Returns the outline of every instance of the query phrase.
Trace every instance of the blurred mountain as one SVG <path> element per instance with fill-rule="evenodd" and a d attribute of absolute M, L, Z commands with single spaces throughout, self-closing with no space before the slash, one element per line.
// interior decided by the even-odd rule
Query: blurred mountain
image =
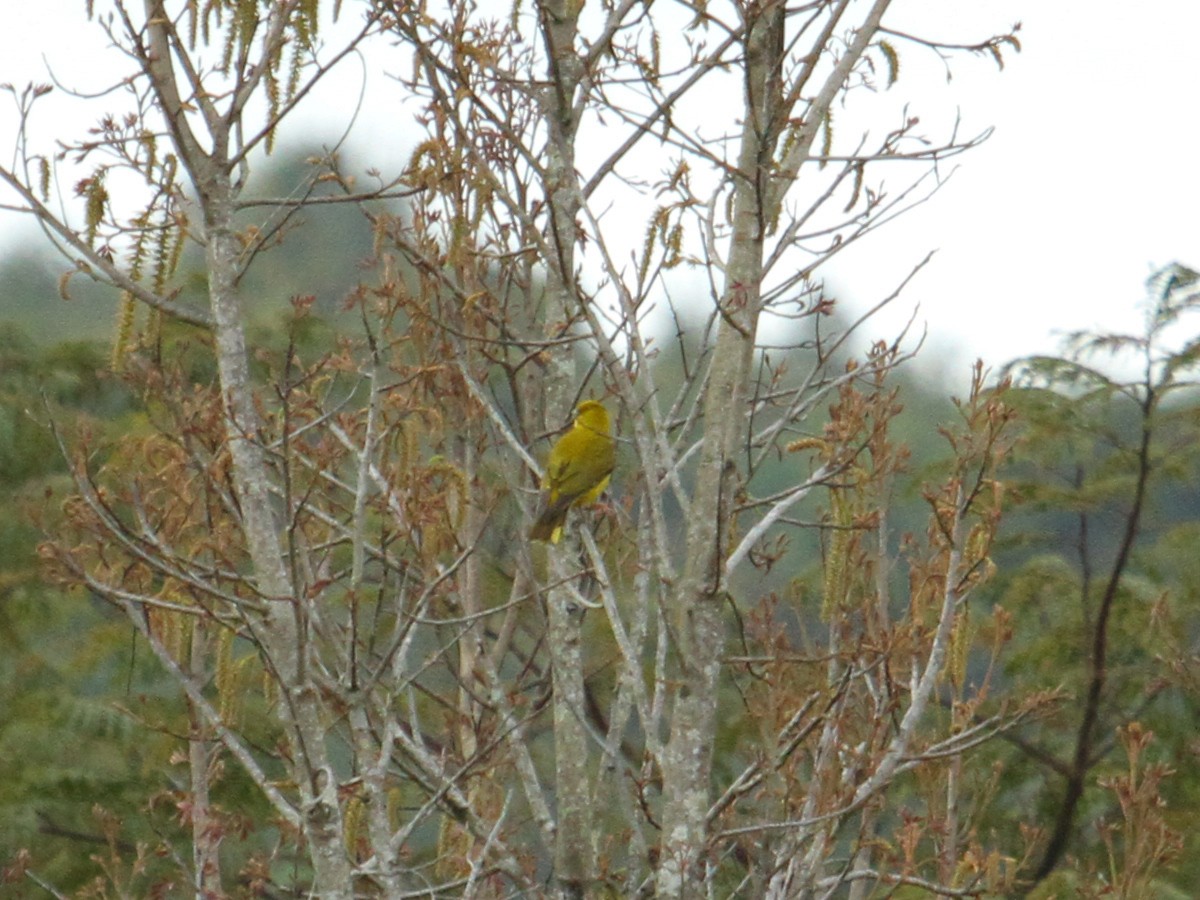
<path fill-rule="evenodd" d="M 327 314 L 339 310 L 347 292 L 362 279 L 362 266 L 372 252 L 371 225 L 357 204 L 323 203 L 295 214 L 287 204 L 300 198 L 318 173 L 315 155 L 299 150 L 279 154 L 246 191 L 243 200 L 253 202 L 238 216 L 241 227 L 271 236 L 244 278 L 243 289 L 257 325 L 270 322 L 293 296 L 315 296 L 317 310 Z M 0 323 L 9 325 L 41 344 L 80 339 L 110 340 L 114 327 L 119 291 L 74 272 L 71 263 L 34 235 L 20 237 L 17 244 L 0 258 Z M 200 245 L 193 240 L 185 252 L 175 283 L 183 300 L 201 303 L 205 286 Z M 314 195 L 331 196 L 332 190 L 321 185 Z"/>

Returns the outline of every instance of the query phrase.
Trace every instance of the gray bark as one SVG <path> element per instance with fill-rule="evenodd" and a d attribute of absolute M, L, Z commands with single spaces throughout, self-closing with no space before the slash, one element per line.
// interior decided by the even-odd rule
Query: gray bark
<path fill-rule="evenodd" d="M 593 831 L 588 738 L 584 722 L 584 690 L 581 627 L 584 608 L 578 604 L 571 582 L 575 575 L 567 550 L 574 542 L 569 537 L 564 544 L 549 549 L 551 579 L 556 586 L 548 591 L 548 646 L 553 677 L 553 713 L 557 815 L 554 855 L 555 882 L 562 897 L 583 897 L 593 876 L 590 844 Z M 575 141 L 578 123 L 575 101 L 582 69 L 575 46 L 581 4 L 575 0 L 548 0 L 539 4 L 543 40 L 546 46 L 549 85 L 542 90 L 542 110 L 549 134 L 546 156 L 546 191 L 549 203 L 547 298 L 547 328 L 555 328 L 570 317 L 579 302 L 575 285 L 576 222 L 581 198 L 575 166 Z M 575 387 L 574 368 L 566 354 L 559 354 L 547 383 L 545 407 L 555 428 L 568 418 Z M 558 337 L 549 330 L 546 337 Z"/>
<path fill-rule="evenodd" d="M 668 612 L 678 655 L 680 684 L 671 716 L 671 733 L 663 764 L 664 795 L 661 863 L 657 880 L 659 897 L 698 897 L 707 875 L 702 862 L 708 839 L 706 817 L 711 801 L 711 761 L 716 732 L 720 663 L 725 648 L 725 581 L 734 494 L 739 483 L 736 456 L 748 419 L 746 399 L 758 329 L 767 232 L 844 81 L 873 39 L 889 0 L 879 0 L 865 18 L 849 48 L 805 112 L 805 124 L 779 172 L 774 161 L 778 142 L 799 95 L 798 85 L 784 85 L 783 63 L 786 55 L 786 4 L 767 4 L 746 14 L 744 117 L 734 181 L 733 219 L 720 306 L 720 322 L 705 404 L 705 428 L 691 509 L 684 578 Z M 849 4 L 840 3 L 813 51 L 818 55 Z M 806 79 L 812 70 L 811 62 L 799 77 Z"/>
<path fill-rule="evenodd" d="M 678 655 L 681 683 L 671 717 L 671 735 L 665 752 L 662 857 L 658 878 L 659 897 L 697 897 L 705 879 L 701 858 L 707 841 L 706 816 L 710 802 L 711 753 L 715 737 L 720 661 L 725 643 L 724 604 L 724 563 L 728 550 L 732 502 L 737 483 L 735 453 L 745 425 L 742 413 L 757 331 L 771 162 L 777 130 L 772 121 L 777 112 L 778 96 L 766 96 L 777 87 L 782 61 L 783 5 L 749 22 L 746 40 L 746 109 L 734 189 L 733 226 L 721 304 L 721 321 L 705 406 L 705 428 L 692 503 L 684 577 L 669 614 Z"/>
<path fill-rule="evenodd" d="M 284 555 L 280 526 L 272 504 L 272 476 L 260 439 L 260 424 L 255 405 L 247 352 L 245 311 L 237 285 L 241 247 L 234 226 L 236 190 L 231 179 L 236 163 L 231 152 L 231 137 L 240 124 L 242 107 L 236 102 L 222 115 L 207 97 L 200 100 L 210 148 L 207 152 L 188 124 L 171 60 L 174 56 L 167 14 L 160 0 L 146 0 L 148 46 L 147 73 L 170 125 L 176 149 L 193 182 L 204 221 L 205 258 L 214 345 L 234 485 L 242 518 L 241 524 L 259 595 L 268 605 L 261 621 L 248 623 L 287 694 L 277 708 L 292 745 L 293 777 L 301 796 L 302 817 L 313 860 L 316 889 L 323 898 L 351 898 L 352 892 L 351 868 L 344 849 L 341 811 L 337 795 L 338 779 L 327 756 L 318 693 L 306 669 L 306 619 L 303 599 L 295 596 Z"/>

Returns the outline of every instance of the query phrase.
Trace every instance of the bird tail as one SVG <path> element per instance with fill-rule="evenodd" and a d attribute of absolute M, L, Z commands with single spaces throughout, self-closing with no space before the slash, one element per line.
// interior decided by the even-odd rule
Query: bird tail
<path fill-rule="evenodd" d="M 570 504 L 571 498 L 560 498 L 557 502 L 549 504 L 529 531 L 529 539 L 543 541 L 555 544 L 560 540 Z"/>

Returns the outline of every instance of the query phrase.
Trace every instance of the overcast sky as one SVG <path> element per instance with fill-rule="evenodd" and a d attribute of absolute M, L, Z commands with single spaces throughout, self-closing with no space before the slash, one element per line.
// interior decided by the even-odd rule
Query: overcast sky
<path fill-rule="evenodd" d="M 906 319 L 917 302 L 932 339 L 926 352 L 955 365 L 978 355 L 995 364 L 1021 354 L 1053 350 L 1060 332 L 1080 328 L 1137 329 L 1145 279 L 1153 268 L 1175 260 L 1200 268 L 1200 115 L 1196 113 L 1200 79 L 1195 43 L 1200 33 L 1200 3 L 1179 0 L 895 0 L 903 23 L 945 40 L 979 40 L 1020 20 L 1024 53 L 1010 56 L 1003 73 L 988 59 L 960 60 L 950 86 L 937 66 L 922 69 L 915 83 L 901 84 L 928 104 L 961 109 L 967 134 L 994 125 L 995 133 L 983 147 L 959 158 L 960 167 L 935 199 L 872 237 L 827 273 L 841 297 L 869 300 L 886 293 L 932 248 L 938 253 L 908 290 L 894 320 Z M 9 1 L 0 15 L 0 81 L 19 85 L 46 78 L 46 60 L 67 81 L 102 86 L 120 62 L 82 14 L 83 0 Z M 9 96 L 0 97 L 0 150 L 7 160 L 15 120 Z M 0 214 L 0 252 L 10 251 L 25 227 Z M 51 119 L 65 104 L 44 110 Z"/>

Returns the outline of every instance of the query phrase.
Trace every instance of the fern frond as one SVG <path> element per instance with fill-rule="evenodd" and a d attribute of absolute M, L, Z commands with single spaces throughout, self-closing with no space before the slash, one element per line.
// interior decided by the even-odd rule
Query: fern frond
<path fill-rule="evenodd" d="M 885 40 L 879 42 L 878 46 L 886 61 L 888 66 L 888 81 L 887 85 L 890 89 L 898 80 L 900 69 L 900 64 L 898 52 L 890 42 Z"/>
<path fill-rule="evenodd" d="M 669 213 L 668 207 L 660 207 L 655 212 L 647 229 L 643 245 L 642 257 L 638 274 L 639 282 L 644 282 L 647 277 L 656 237 L 665 230 Z"/>
<path fill-rule="evenodd" d="M 945 676 L 956 691 L 962 687 L 966 680 L 968 653 L 974 638 L 974 629 L 971 624 L 969 614 L 969 607 L 964 606 L 954 620 L 944 671 Z"/>
<path fill-rule="evenodd" d="M 42 199 L 44 203 L 48 203 L 50 198 L 51 167 L 47 157 L 43 156 L 38 159 L 39 165 L 39 187 Z"/>
<path fill-rule="evenodd" d="M 228 76 L 230 73 L 237 44 L 237 36 L 235 28 L 231 28 L 226 34 L 222 46 L 220 62 L 218 68 L 222 74 Z M 208 43 L 208 21 L 206 17 L 204 30 L 205 34 L 203 42 Z"/>
<path fill-rule="evenodd" d="M 357 852 L 358 845 L 365 825 L 365 806 L 361 797 L 354 795 L 348 801 L 345 807 L 343 828 L 345 851 L 353 857 Z"/>
<path fill-rule="evenodd" d="M 849 213 L 857 203 L 861 195 L 864 180 L 865 166 L 865 162 L 860 162 L 855 165 L 854 177 L 851 197 L 844 209 L 844 212 Z"/>
<path fill-rule="evenodd" d="M 671 228 L 665 240 L 665 247 L 666 251 L 663 263 L 664 268 L 669 269 L 676 267 L 682 262 L 682 242 L 684 233 L 682 223 L 676 222 Z"/>
<path fill-rule="evenodd" d="M 306 48 L 314 46 L 319 31 L 319 0 L 302 0 L 300 7 L 298 19 L 298 27 L 302 28 L 303 41 Z M 335 7 L 334 13 L 335 19 L 339 11 Z"/>
<path fill-rule="evenodd" d="M 824 570 L 821 616 L 823 621 L 829 621 L 843 607 L 849 587 L 849 558 L 853 540 L 851 504 L 842 490 L 835 490 L 831 492 L 830 535 Z"/>
<path fill-rule="evenodd" d="M 186 32 L 189 49 L 194 49 L 198 33 L 200 12 L 197 0 L 188 0 L 187 5 L 187 21 Z"/>
<path fill-rule="evenodd" d="M 258 0 L 237 0 L 235 11 L 235 17 L 231 31 L 236 33 L 240 51 L 244 53 L 248 49 L 259 24 Z"/>
<path fill-rule="evenodd" d="M 819 167 L 823 169 L 827 164 L 827 157 L 832 153 L 833 137 L 833 116 L 832 107 L 826 109 L 822 121 L 823 137 L 821 153 L 823 159 L 819 162 Z"/>
<path fill-rule="evenodd" d="M 89 246 L 93 246 L 101 223 L 108 207 L 109 196 L 104 183 L 104 170 L 98 170 L 92 176 L 84 181 L 81 186 L 85 198 L 86 240 Z"/>
<path fill-rule="evenodd" d="M 111 354 L 110 363 L 111 370 L 115 372 L 121 371 L 125 357 L 131 344 L 136 314 L 136 301 L 133 295 L 127 291 L 123 291 L 118 305 L 115 332 Z"/>
<path fill-rule="evenodd" d="M 292 49 L 288 74 L 288 81 L 286 89 L 286 97 L 289 102 L 294 98 L 299 88 L 304 68 L 305 54 L 308 50 L 298 42 Z"/>
<path fill-rule="evenodd" d="M 217 694 L 220 719 L 227 727 L 235 727 L 239 717 L 243 692 L 241 688 L 241 668 L 235 660 L 233 654 L 234 632 L 230 629 L 221 629 L 218 638 L 214 678 Z"/>
<path fill-rule="evenodd" d="M 59 297 L 65 301 L 71 301 L 72 297 L 69 293 L 69 281 L 80 269 L 69 269 L 60 275 L 57 282 L 57 289 Z"/>
<path fill-rule="evenodd" d="M 282 104 L 281 92 L 279 82 L 272 67 L 265 74 L 265 82 L 268 98 L 268 104 L 267 119 L 269 123 L 277 121 Z M 267 132 L 266 136 L 265 147 L 267 154 L 273 153 L 275 138 L 275 129 L 273 125 Z"/>

